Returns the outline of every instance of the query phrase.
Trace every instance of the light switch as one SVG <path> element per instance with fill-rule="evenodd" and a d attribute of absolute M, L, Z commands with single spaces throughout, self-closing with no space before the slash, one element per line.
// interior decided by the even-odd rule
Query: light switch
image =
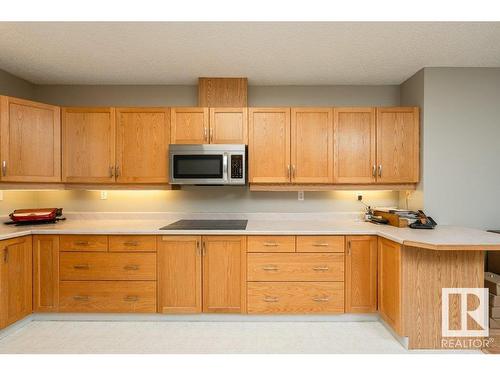
<path fill-rule="evenodd" d="M 100 191 L 100 199 L 103 200 L 107 200 L 108 195 L 107 192 L 108 191 Z"/>
<path fill-rule="evenodd" d="M 304 191 L 298 191 L 298 199 L 299 201 L 303 201 L 304 199 Z"/>

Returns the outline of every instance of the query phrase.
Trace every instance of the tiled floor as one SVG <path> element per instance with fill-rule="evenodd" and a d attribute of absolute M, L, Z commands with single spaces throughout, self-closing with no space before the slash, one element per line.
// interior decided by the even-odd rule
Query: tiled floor
<path fill-rule="evenodd" d="M 160 353 L 171 354 L 190 353 L 194 354 L 203 353 L 403 353 L 407 352 L 379 322 L 115 322 L 45 321 L 33 321 L 0 340 L 0 353 Z"/>

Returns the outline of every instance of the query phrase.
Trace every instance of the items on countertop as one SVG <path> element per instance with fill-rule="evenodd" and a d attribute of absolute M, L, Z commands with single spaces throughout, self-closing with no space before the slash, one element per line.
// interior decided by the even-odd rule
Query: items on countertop
<path fill-rule="evenodd" d="M 63 208 L 43 208 L 39 209 L 22 209 L 14 210 L 9 216 L 11 220 L 3 224 L 10 225 L 32 225 L 41 224 L 54 223 L 60 220 L 66 220 L 62 215 Z"/>

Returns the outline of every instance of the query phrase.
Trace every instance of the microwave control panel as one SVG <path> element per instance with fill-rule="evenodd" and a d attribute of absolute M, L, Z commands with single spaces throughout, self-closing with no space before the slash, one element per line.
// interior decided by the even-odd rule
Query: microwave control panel
<path fill-rule="evenodd" d="M 231 155 L 230 170 L 230 178 L 233 179 L 242 179 L 243 177 L 243 156 L 241 155 Z"/>

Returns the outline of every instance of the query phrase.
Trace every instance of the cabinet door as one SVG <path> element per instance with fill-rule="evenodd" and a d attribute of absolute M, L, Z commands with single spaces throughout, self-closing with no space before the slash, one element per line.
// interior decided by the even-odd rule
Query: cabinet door
<path fill-rule="evenodd" d="M 2 96 L 0 100 L 0 126 L 2 175 L 2 181 L 23 182 L 61 182 L 61 168 L 60 111 L 59 107 L 34 102 L 15 98 Z"/>
<path fill-rule="evenodd" d="M 332 109 L 328 108 L 292 108 L 291 113 L 291 154 L 292 182 L 299 183 L 331 183 L 333 180 L 333 138 Z"/>
<path fill-rule="evenodd" d="M 31 236 L 27 236 L 8 240 L 0 241 L 0 328 L 6 327 L 32 313 L 32 249 Z"/>
<path fill-rule="evenodd" d="M 62 140 L 63 182 L 83 182 L 87 183 L 114 182 L 115 152 L 115 112 L 113 108 L 62 108 Z"/>
<path fill-rule="evenodd" d="M 116 158 L 117 162 L 115 174 L 117 182 L 130 183 L 168 183 L 168 155 L 170 119 L 168 108 L 116 108 Z"/>
<path fill-rule="evenodd" d="M 399 108 L 377 108 L 377 181 L 383 183 L 411 183 L 418 182 L 419 178 L 419 112 L 417 107 L 401 107 Z"/>
<path fill-rule="evenodd" d="M 210 143 L 219 144 L 247 144 L 247 138 L 248 128 L 247 124 L 248 120 L 248 112 L 247 108 L 210 108 Z"/>
<path fill-rule="evenodd" d="M 33 261 L 34 265 L 33 270 L 33 310 L 36 312 L 58 312 L 59 290 L 59 235 L 35 235 L 33 238 Z"/>
<path fill-rule="evenodd" d="M 202 279 L 201 240 L 201 236 L 163 236 L 158 238 L 158 242 L 157 246 L 158 250 L 158 311 L 161 313 L 200 313 L 202 310 Z"/>
<path fill-rule="evenodd" d="M 253 183 L 286 183 L 290 182 L 291 175 L 290 156 L 290 108 L 249 108 L 249 181 Z"/>
<path fill-rule="evenodd" d="M 335 183 L 372 183 L 376 181 L 376 128 L 375 123 L 376 113 L 374 108 L 334 108 L 334 166 L 333 171 Z"/>
<path fill-rule="evenodd" d="M 361 313 L 377 312 L 377 236 L 350 236 L 346 238 L 347 249 L 345 265 L 346 297 L 346 303 L 345 308 L 346 312 Z"/>
<path fill-rule="evenodd" d="M 237 236 L 203 236 L 203 312 L 215 312 L 219 313 L 223 312 L 236 313 L 246 312 L 246 238 Z"/>
<path fill-rule="evenodd" d="M 209 143 L 209 110 L 205 107 L 185 107 L 183 108 L 172 108 L 171 111 L 171 144 L 205 144 Z"/>
<path fill-rule="evenodd" d="M 380 316 L 399 334 L 401 334 L 401 245 L 382 238 L 378 238 L 378 290 L 379 294 L 378 303 L 378 308 Z"/>

